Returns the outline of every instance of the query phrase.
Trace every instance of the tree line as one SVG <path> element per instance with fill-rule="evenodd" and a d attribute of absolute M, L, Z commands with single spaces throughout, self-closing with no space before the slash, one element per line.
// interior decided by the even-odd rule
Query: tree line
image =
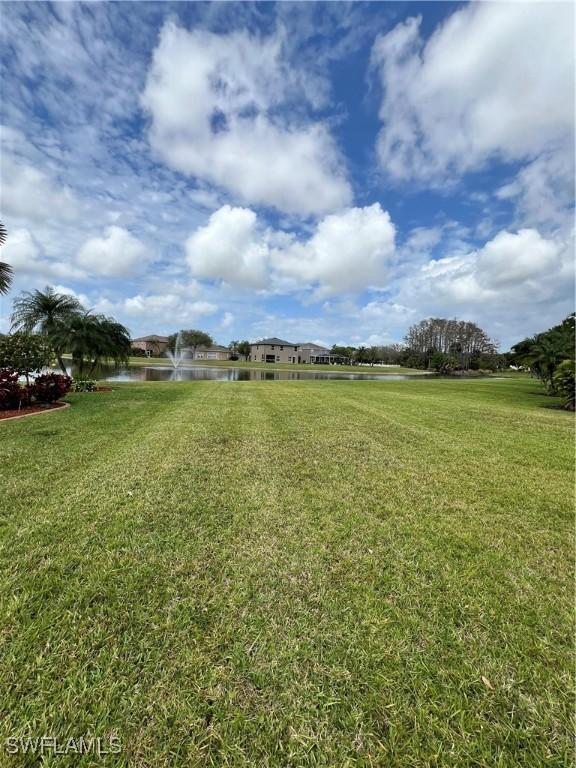
<path fill-rule="evenodd" d="M 428 318 L 410 327 L 407 332 L 403 344 L 397 344 L 353 347 L 334 345 L 331 352 L 350 358 L 354 362 L 360 364 L 384 364 L 423 369 L 431 369 L 441 372 L 450 372 L 460 370 L 496 370 L 508 365 L 506 356 L 498 353 L 498 346 L 481 327 L 472 322 L 452 319 Z"/>

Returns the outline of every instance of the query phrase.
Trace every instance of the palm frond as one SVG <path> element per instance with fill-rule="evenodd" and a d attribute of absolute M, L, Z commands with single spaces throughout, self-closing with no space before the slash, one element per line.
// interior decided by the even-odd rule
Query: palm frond
<path fill-rule="evenodd" d="M 13 268 L 8 264 L 0 261 L 0 294 L 6 294 L 10 289 L 12 282 L 13 272 Z"/>

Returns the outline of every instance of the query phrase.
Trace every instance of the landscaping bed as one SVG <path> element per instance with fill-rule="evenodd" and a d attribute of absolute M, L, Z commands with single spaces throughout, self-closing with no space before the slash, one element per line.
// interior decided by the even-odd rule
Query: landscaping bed
<path fill-rule="evenodd" d="M 5 420 L 19 418 L 26 416 L 39 414 L 67 407 L 70 404 L 61 402 L 56 402 L 56 403 L 33 405 L 25 406 L 19 409 L 0 410 L 0 420 Z"/>

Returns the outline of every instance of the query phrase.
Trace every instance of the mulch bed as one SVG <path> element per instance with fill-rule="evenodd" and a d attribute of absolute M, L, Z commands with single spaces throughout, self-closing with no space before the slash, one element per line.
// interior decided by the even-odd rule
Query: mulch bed
<path fill-rule="evenodd" d="M 43 413 L 54 410 L 67 407 L 70 404 L 59 402 L 45 405 L 36 405 L 26 406 L 19 409 L 4 410 L 0 410 L 0 420 L 12 419 L 30 415 Z"/>

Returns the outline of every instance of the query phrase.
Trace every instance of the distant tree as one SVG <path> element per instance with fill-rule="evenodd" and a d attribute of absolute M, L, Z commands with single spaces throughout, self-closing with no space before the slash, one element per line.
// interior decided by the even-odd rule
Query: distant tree
<path fill-rule="evenodd" d="M 190 348 L 192 351 L 192 356 L 193 358 L 197 347 L 204 346 L 208 347 L 214 345 L 214 340 L 208 333 L 195 329 L 185 330 L 187 329 L 183 329 L 178 332 L 169 336 L 168 349 L 173 352 L 175 348 L 176 340 L 179 332 L 180 336 L 180 346 Z"/>
<path fill-rule="evenodd" d="M 366 363 L 369 359 L 368 354 L 368 350 L 365 346 L 361 346 L 355 350 L 354 355 L 356 362 L 361 363 Z"/>
<path fill-rule="evenodd" d="M 0 294 L 7 294 L 12 284 L 13 272 L 13 268 L 8 263 L 0 262 Z M 0 245 L 4 245 L 7 238 L 7 231 L 4 225 L 0 221 Z"/>
<path fill-rule="evenodd" d="M 501 370 L 508 367 L 507 355 L 495 353 L 477 353 L 472 356 L 470 363 L 470 368 L 473 370 L 485 370 L 494 371 Z"/>
<path fill-rule="evenodd" d="M 432 354 L 430 361 L 430 368 L 436 372 L 445 374 L 450 373 L 458 369 L 459 363 L 456 357 L 446 354 L 447 353 L 437 351 Z"/>
<path fill-rule="evenodd" d="M 372 346 L 367 349 L 366 356 L 367 361 L 373 366 L 376 362 L 381 362 L 382 353 L 381 355 L 381 347 L 377 346 Z"/>
<path fill-rule="evenodd" d="M 208 347 L 214 344 L 213 338 L 207 333 L 200 330 L 188 330 L 182 332 L 182 343 L 183 345 L 191 348 L 194 354 L 198 346 L 204 346 Z"/>
<path fill-rule="evenodd" d="M 380 362 L 387 364 L 400 365 L 406 349 L 400 344 L 392 344 L 390 345 L 385 345 L 377 347 L 378 351 L 378 358 Z"/>
<path fill-rule="evenodd" d="M 331 354 L 349 358 L 352 359 L 356 350 L 354 347 L 350 346 L 337 345 L 333 345 L 330 351 Z"/>
<path fill-rule="evenodd" d="M 168 336 L 167 348 L 170 352 L 174 352 L 175 350 L 176 345 L 177 333 L 173 333 Z"/>
<path fill-rule="evenodd" d="M 47 337 L 51 344 L 61 370 L 66 374 L 66 369 L 62 357 L 62 350 L 54 340 L 54 332 L 56 328 L 72 318 L 81 314 L 84 310 L 77 298 L 66 294 L 59 294 L 52 288 L 48 286 L 43 291 L 23 292 L 15 299 L 11 318 L 12 330 L 30 333 L 36 331 Z"/>
<path fill-rule="evenodd" d="M 248 359 L 251 353 L 251 343 L 247 340 L 242 340 L 236 343 L 236 350 L 238 354 L 242 356 L 246 359 Z"/>
<path fill-rule="evenodd" d="M 460 368 L 468 369 L 474 356 L 483 353 L 494 354 L 497 350 L 497 344 L 489 338 L 486 332 L 473 322 L 435 318 L 430 318 L 410 327 L 405 338 L 406 345 L 411 364 L 416 367 L 430 367 L 432 356 L 438 351 L 456 358 Z"/>

